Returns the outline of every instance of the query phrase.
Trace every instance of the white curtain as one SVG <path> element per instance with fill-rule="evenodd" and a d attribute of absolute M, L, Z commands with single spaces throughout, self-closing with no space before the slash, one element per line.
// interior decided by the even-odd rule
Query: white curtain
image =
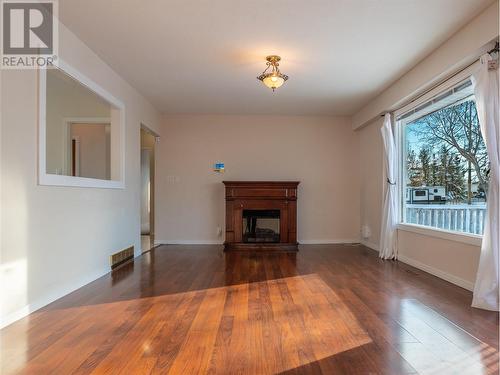
<path fill-rule="evenodd" d="M 486 146 L 491 166 L 490 177 L 487 199 L 487 212 L 481 249 L 480 261 L 474 291 L 472 306 L 489 310 L 498 311 L 499 307 L 499 245 L 500 239 L 499 229 L 500 225 L 499 218 L 500 142 L 499 111 L 499 87 L 498 83 L 499 77 L 497 69 L 488 69 L 488 63 L 491 59 L 491 55 L 487 54 L 481 57 L 481 65 L 479 70 L 472 78 L 477 109 L 481 130 Z"/>
<path fill-rule="evenodd" d="M 397 152 L 394 134 L 392 127 L 391 115 L 388 112 L 385 116 L 381 132 L 384 145 L 384 165 L 386 181 L 384 181 L 384 194 L 381 226 L 380 247 L 379 257 L 383 259 L 397 259 L 397 241 L 396 227 L 398 223 L 399 215 L 399 206 L 397 180 Z"/>

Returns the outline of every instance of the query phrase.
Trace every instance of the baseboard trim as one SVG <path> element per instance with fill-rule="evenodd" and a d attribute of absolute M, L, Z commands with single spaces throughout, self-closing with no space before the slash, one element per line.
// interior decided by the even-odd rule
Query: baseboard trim
<path fill-rule="evenodd" d="M 222 245 L 224 241 L 212 240 L 155 240 L 154 243 L 156 245 Z M 299 244 L 305 245 L 312 244 L 341 244 L 346 243 L 350 244 L 355 243 L 360 243 L 359 239 L 322 239 L 320 240 L 298 240 Z"/>
<path fill-rule="evenodd" d="M 366 247 L 367 247 L 375 251 L 379 252 L 379 245 L 368 241 L 362 240 L 359 242 Z"/>
<path fill-rule="evenodd" d="M 77 282 L 73 283 L 69 286 L 61 288 L 50 293 L 23 307 L 3 318 L 0 322 L 0 329 L 5 327 L 17 321 L 55 301 L 94 281 L 110 272 L 109 268 L 107 267 L 90 276 L 84 278 Z"/>
<path fill-rule="evenodd" d="M 223 245 L 223 240 L 155 240 L 154 242 L 155 246 L 158 245 Z"/>
<path fill-rule="evenodd" d="M 400 254 L 398 256 L 398 260 L 404 263 L 419 269 L 442 279 L 472 292 L 474 288 L 474 283 L 456 276 L 448 273 L 441 270 L 418 261 Z"/>
<path fill-rule="evenodd" d="M 448 273 L 436 268 L 413 259 L 400 254 L 398 254 L 398 260 L 404 263 L 419 269 L 440 278 L 453 284 L 461 287 L 470 291 L 473 291 L 474 287 L 474 283 Z M 361 240 L 360 243 L 365 246 L 375 251 L 379 252 L 379 246 L 376 244 L 365 240 Z"/>
<path fill-rule="evenodd" d="M 346 244 L 359 243 L 359 239 L 321 239 L 317 240 L 313 239 L 311 240 L 300 240 L 298 241 L 300 245 L 319 244 L 341 244 L 348 243 Z"/>

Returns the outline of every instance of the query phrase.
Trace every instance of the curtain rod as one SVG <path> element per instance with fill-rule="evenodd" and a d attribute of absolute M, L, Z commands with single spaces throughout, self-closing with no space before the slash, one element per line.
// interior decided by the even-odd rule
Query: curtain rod
<path fill-rule="evenodd" d="M 386 113 L 395 112 L 416 101 L 433 90 L 441 85 L 447 81 L 458 75 L 479 61 L 481 57 L 479 57 L 466 66 L 457 71 L 451 75 L 440 81 L 414 98 L 402 105 L 395 109 L 391 111 L 384 111 L 379 117 L 384 117 Z M 486 52 L 489 54 L 496 53 L 500 52 L 499 51 L 499 42 L 497 41 L 494 48 Z"/>

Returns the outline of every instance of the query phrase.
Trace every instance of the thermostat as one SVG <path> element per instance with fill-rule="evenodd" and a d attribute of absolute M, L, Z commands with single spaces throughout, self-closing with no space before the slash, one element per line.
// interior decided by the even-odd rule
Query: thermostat
<path fill-rule="evenodd" d="M 225 167 L 224 163 L 220 162 L 218 162 L 214 164 L 213 170 L 216 172 L 220 173 L 224 173 L 225 169 Z"/>

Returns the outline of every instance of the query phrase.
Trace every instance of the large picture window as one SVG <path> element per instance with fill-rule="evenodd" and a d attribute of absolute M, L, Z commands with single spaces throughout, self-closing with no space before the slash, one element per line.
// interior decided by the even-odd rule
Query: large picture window
<path fill-rule="evenodd" d="M 402 172 L 403 223 L 427 226 L 447 230 L 481 235 L 483 233 L 489 177 L 489 162 L 484 142 L 480 130 L 471 81 L 467 80 L 455 87 L 439 94 L 431 100 L 398 118 L 402 127 L 402 143 L 403 149 Z"/>

